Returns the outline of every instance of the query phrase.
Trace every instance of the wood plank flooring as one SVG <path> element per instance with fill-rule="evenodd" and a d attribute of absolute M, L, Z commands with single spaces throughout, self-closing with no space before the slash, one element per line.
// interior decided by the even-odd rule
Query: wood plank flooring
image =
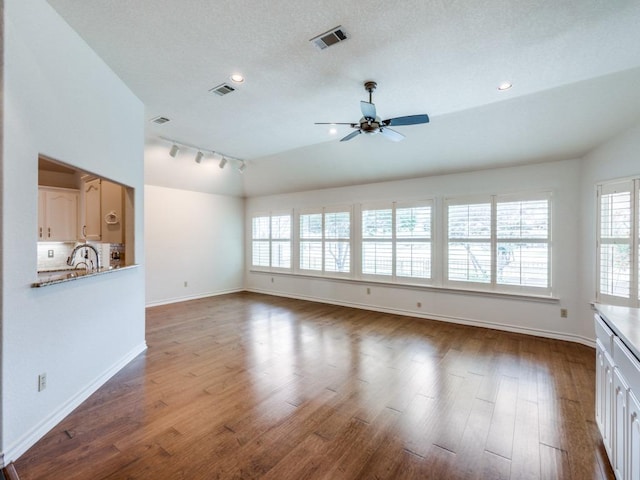
<path fill-rule="evenodd" d="M 147 352 L 139 356 L 19 459 L 15 464 L 21 479 L 112 480 L 139 479 L 279 479 L 613 479 L 594 419 L 595 350 L 576 344 L 490 330 L 248 293 L 240 293 L 147 309 Z"/>

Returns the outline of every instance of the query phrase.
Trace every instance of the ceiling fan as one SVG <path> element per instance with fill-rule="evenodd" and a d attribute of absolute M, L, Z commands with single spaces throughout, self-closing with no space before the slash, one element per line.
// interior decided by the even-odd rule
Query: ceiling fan
<path fill-rule="evenodd" d="M 391 140 L 396 142 L 401 140 L 406 137 L 402 134 L 388 127 L 391 126 L 401 126 L 428 123 L 429 119 L 427 114 L 412 115 L 393 118 L 381 121 L 376 112 L 376 108 L 372 101 L 372 92 L 377 88 L 377 83 L 373 81 L 365 81 L 364 86 L 365 90 L 369 92 L 369 102 L 363 101 L 360 102 L 361 110 L 363 117 L 356 123 L 316 122 L 315 125 L 348 125 L 357 130 L 342 138 L 341 142 L 350 140 L 355 137 L 363 133 L 368 134 L 375 134 L 379 133 Z"/>

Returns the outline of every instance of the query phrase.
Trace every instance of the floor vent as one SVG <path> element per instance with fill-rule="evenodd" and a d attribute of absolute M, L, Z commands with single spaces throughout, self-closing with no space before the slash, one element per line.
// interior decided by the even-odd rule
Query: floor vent
<path fill-rule="evenodd" d="M 159 117 L 152 118 L 150 121 L 153 123 L 159 124 L 163 124 L 169 122 L 170 120 L 169 118 L 161 116 L 157 116 Z"/>
<path fill-rule="evenodd" d="M 229 85 L 225 83 L 224 83 L 210 89 L 209 92 L 214 93 L 220 96 L 222 96 L 226 95 L 235 91 L 235 89 Z"/>
<path fill-rule="evenodd" d="M 340 26 L 338 26 L 309 40 L 311 42 L 319 49 L 321 50 L 340 42 L 341 42 L 349 38 L 347 34 L 344 29 Z"/>

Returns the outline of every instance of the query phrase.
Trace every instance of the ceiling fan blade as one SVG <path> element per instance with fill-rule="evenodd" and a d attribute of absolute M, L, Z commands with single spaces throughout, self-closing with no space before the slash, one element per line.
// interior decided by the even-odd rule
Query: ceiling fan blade
<path fill-rule="evenodd" d="M 363 132 L 359 129 L 355 131 L 344 137 L 340 140 L 341 142 L 350 140 L 358 135 L 362 133 Z"/>
<path fill-rule="evenodd" d="M 339 122 L 316 122 L 313 124 L 320 125 L 349 125 L 353 127 L 357 126 L 358 124 L 353 123 Z"/>
<path fill-rule="evenodd" d="M 375 119 L 376 117 L 376 108 L 374 104 L 369 102 L 361 101 L 361 109 L 363 116 L 364 117 L 368 119 Z"/>
<path fill-rule="evenodd" d="M 397 142 L 402 140 L 406 137 L 404 135 L 396 131 L 389 128 L 381 127 L 379 131 L 382 135 L 393 141 Z"/>
<path fill-rule="evenodd" d="M 399 117 L 389 119 L 382 122 L 382 125 L 387 126 L 399 126 L 429 123 L 429 118 L 427 114 L 422 114 L 420 115 L 415 115 Z"/>

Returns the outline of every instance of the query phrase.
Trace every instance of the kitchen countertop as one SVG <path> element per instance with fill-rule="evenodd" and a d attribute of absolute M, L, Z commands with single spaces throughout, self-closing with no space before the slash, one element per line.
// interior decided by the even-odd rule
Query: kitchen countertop
<path fill-rule="evenodd" d="M 39 277 L 44 277 L 31 284 L 31 288 L 38 288 L 61 283 L 78 280 L 86 277 L 90 277 L 112 273 L 123 270 L 126 270 L 139 267 L 135 264 L 127 266 L 111 268 L 102 268 L 98 271 L 87 272 L 87 271 L 79 269 L 65 269 L 47 270 L 38 272 Z"/>
<path fill-rule="evenodd" d="M 640 309 L 636 308 L 598 304 L 593 305 L 596 310 L 609 326 L 638 359 L 640 359 Z"/>

